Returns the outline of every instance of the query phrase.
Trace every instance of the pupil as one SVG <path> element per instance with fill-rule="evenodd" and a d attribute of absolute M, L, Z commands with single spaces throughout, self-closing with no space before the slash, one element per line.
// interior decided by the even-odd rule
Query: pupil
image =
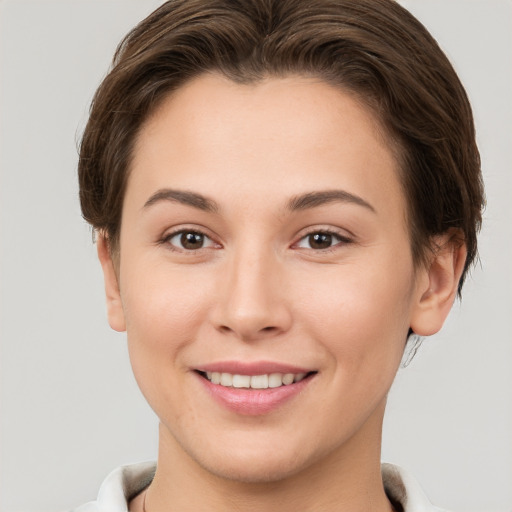
<path fill-rule="evenodd" d="M 329 248 L 332 244 L 332 235 L 325 233 L 317 233 L 309 236 L 309 241 L 311 247 L 315 249 L 324 249 Z"/>
<path fill-rule="evenodd" d="M 189 232 L 181 234 L 181 242 L 182 246 L 186 249 L 197 249 L 202 247 L 204 242 L 204 238 L 202 234 L 198 233 Z"/>

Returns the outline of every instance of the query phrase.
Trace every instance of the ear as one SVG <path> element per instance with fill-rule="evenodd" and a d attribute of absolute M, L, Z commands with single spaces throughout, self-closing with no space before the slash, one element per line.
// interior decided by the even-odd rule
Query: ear
<path fill-rule="evenodd" d="M 99 233 L 97 241 L 97 249 L 98 255 L 103 271 L 105 287 L 108 320 L 111 328 L 119 332 L 126 331 L 126 326 L 117 275 L 111 252 L 109 247 L 108 240 L 104 233 Z"/>
<path fill-rule="evenodd" d="M 433 239 L 435 251 L 427 267 L 420 270 L 421 276 L 418 276 L 417 300 L 415 302 L 411 319 L 411 329 L 420 336 L 427 336 L 437 333 L 441 328 L 450 311 L 457 293 L 459 281 L 463 271 L 467 253 L 466 247 L 456 232 L 452 231 Z"/>

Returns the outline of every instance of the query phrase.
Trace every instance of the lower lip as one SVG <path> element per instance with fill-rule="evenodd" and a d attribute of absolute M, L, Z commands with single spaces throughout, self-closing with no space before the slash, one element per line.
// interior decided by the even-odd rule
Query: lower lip
<path fill-rule="evenodd" d="M 216 401 L 226 408 L 239 414 L 253 416 L 267 414 L 277 409 L 303 391 L 310 383 L 314 376 L 313 374 L 296 383 L 281 386 L 276 388 L 258 389 L 236 388 L 223 386 L 218 384 L 214 384 L 207 379 L 198 374 L 198 377 L 209 393 Z"/>

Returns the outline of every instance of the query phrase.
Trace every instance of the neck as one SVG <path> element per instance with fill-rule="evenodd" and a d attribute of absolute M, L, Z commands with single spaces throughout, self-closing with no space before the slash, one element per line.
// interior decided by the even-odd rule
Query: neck
<path fill-rule="evenodd" d="M 382 414 L 372 418 L 343 446 L 294 473 L 277 481 L 247 482 L 228 479 L 204 469 L 184 451 L 165 427 L 160 425 L 159 457 L 156 475 L 146 495 L 146 512 L 159 512 L 175 510 L 182 512 L 205 510 L 212 512 L 231 510 L 250 512 L 275 509 L 277 503 L 280 512 L 310 511 L 319 512 L 343 511 L 358 512 L 391 512 L 392 508 L 384 492 L 380 470 L 380 434 L 382 427 Z"/>

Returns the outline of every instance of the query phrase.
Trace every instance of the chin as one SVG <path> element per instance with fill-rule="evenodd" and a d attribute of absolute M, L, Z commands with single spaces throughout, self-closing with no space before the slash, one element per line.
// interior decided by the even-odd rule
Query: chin
<path fill-rule="evenodd" d="M 216 450 L 195 450 L 192 454 L 189 450 L 188 454 L 202 469 L 215 476 L 222 479 L 250 484 L 266 484 L 280 482 L 299 474 L 314 464 L 322 456 L 313 447 L 309 447 L 303 442 L 297 442 L 288 444 L 283 440 L 279 443 L 255 439 L 253 443 L 232 443 L 228 445 L 217 445 Z"/>
<path fill-rule="evenodd" d="M 283 457 L 278 460 L 261 460 L 261 456 L 256 460 L 251 460 L 235 458 L 209 464 L 203 461 L 197 461 L 202 467 L 205 470 L 221 479 L 250 484 L 267 484 L 279 482 L 298 474 L 305 465 L 297 461 L 292 461 Z"/>

